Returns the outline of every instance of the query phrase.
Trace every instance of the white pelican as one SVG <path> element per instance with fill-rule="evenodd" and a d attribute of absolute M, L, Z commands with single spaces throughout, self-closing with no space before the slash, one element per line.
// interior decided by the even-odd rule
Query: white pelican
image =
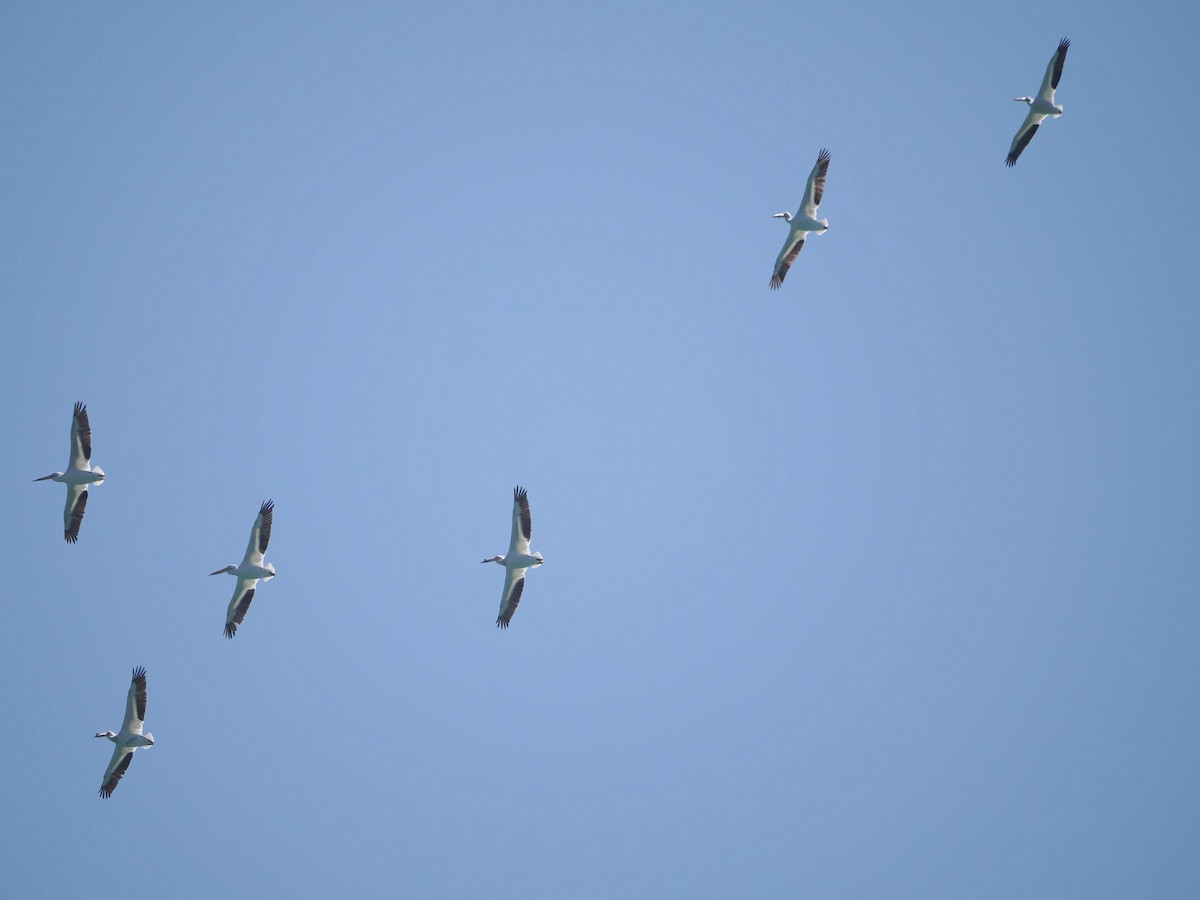
<path fill-rule="evenodd" d="M 273 500 L 267 500 L 261 506 L 252 529 L 247 549 L 239 566 L 230 565 L 209 574 L 214 575 L 226 573 L 234 575 L 238 580 L 227 610 L 227 619 L 224 631 L 225 636 L 231 639 L 242 622 L 255 593 L 256 584 L 260 579 L 266 581 L 276 575 L 273 564 L 263 562 L 270 538 L 273 519 Z"/>
<path fill-rule="evenodd" d="M 73 543 L 77 541 L 88 498 L 88 485 L 102 483 L 106 475 L 101 468 L 90 466 L 91 448 L 91 431 L 86 406 L 81 402 L 75 402 L 71 430 L 71 451 L 66 472 L 53 472 L 34 481 L 53 480 L 67 485 L 66 503 L 64 509 L 64 534 L 66 542 Z"/>
<path fill-rule="evenodd" d="M 102 798 L 110 797 L 129 766 L 135 750 L 154 745 L 154 737 L 150 732 L 142 733 L 146 710 L 147 696 L 146 670 L 140 666 L 133 670 L 131 684 L 128 691 L 125 717 L 120 732 L 115 734 L 110 731 L 94 734 L 96 738 L 106 737 L 116 745 L 109 764 L 105 772 L 99 793 Z"/>
<path fill-rule="evenodd" d="M 497 627 L 507 628 L 517 608 L 523 591 L 526 570 L 530 567 L 540 566 L 544 561 L 541 553 L 530 554 L 531 514 L 526 490 L 518 486 L 514 490 L 511 537 L 507 556 L 496 556 L 480 562 L 485 563 L 494 562 L 504 566 L 506 573 L 499 612 L 496 622 Z"/>
<path fill-rule="evenodd" d="M 1060 80 L 1070 41 L 1064 37 L 1059 43 L 1055 53 L 1048 65 L 1036 100 L 1029 96 L 1014 98 L 1014 102 L 1026 102 L 1030 107 L 1028 114 L 1015 135 L 1005 162 L 1008 167 L 1014 166 L 1020 155 L 1037 131 L 1042 121 L 1048 117 L 1056 118 L 1062 114 L 1063 107 L 1054 103 L 1056 89 Z"/>
<path fill-rule="evenodd" d="M 831 154 L 822 148 L 807 181 L 804 197 L 799 210 L 794 218 L 790 212 L 775 213 L 773 217 L 782 218 L 790 225 L 790 231 L 777 258 L 770 284 L 771 289 L 779 289 L 790 267 L 801 252 L 809 232 L 823 233 L 828 227 L 828 219 L 815 219 L 822 198 Z"/>

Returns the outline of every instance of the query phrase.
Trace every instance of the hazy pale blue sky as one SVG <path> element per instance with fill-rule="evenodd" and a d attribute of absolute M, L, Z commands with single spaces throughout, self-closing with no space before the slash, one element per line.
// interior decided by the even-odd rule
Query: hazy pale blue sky
<path fill-rule="evenodd" d="M 1196 227 L 1200 12 L 1188 3 L 471 4 L 413 11 L 396 4 L 7 4 L 0 14 L 0 244 L 3 510 L 1 667 L 10 740 L 0 855 L 10 895 L 64 897 L 141 889 L 162 897 L 1193 897 L 1200 893 L 1198 680 Z M 61 540 L 62 487 L 31 480 L 65 464 L 71 404 L 86 401 L 107 483 L 93 491 L 78 545 Z M 277 502 L 270 560 L 277 566 L 233 642 L 221 636 L 233 579 L 206 574 L 239 559 L 259 503 Z M 494 628 L 503 573 L 478 561 L 506 550 L 513 485 L 528 487 L 542 568 L 531 574 L 511 630 Z M 131 667 L 147 667 L 154 748 L 139 753 L 110 801 L 95 796 L 111 748 L 91 734 L 119 726 Z M 833 153 L 822 211 L 832 227 L 808 245 L 778 294 L 766 285 L 805 178 L 822 146 Z M 1066 115 L 1044 125 L 1013 171 L 1002 161 L 1058 39 L 1073 40 L 1058 96 Z"/>

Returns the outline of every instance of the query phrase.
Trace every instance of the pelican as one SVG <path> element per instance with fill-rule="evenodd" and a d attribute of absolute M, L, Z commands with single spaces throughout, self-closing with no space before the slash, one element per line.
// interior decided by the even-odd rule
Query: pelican
<path fill-rule="evenodd" d="M 794 218 L 790 212 L 775 213 L 773 217 L 782 218 L 790 225 L 790 231 L 777 258 L 770 284 L 771 289 L 779 289 L 790 267 L 801 252 L 809 232 L 823 233 L 828 227 L 828 219 L 815 219 L 822 198 L 831 154 L 823 148 L 808 178 L 800 210 Z"/>
<path fill-rule="evenodd" d="M 511 537 L 507 556 L 497 556 L 480 561 L 484 563 L 494 562 L 503 566 L 506 571 L 501 603 L 496 623 L 497 627 L 507 629 L 517 608 L 523 591 L 526 569 L 544 564 L 542 554 L 537 552 L 530 554 L 531 514 L 526 490 L 518 486 L 514 490 Z"/>
<path fill-rule="evenodd" d="M 227 638 L 232 639 L 243 620 L 255 593 L 256 584 L 260 579 L 265 581 L 275 576 L 275 567 L 269 563 L 264 564 L 264 556 L 270 539 L 273 517 L 273 500 L 267 500 L 261 506 L 253 526 L 247 548 L 240 565 L 230 565 L 209 574 L 214 575 L 227 573 L 236 576 L 237 582 L 233 595 L 227 609 L 227 618 L 224 633 Z"/>
<path fill-rule="evenodd" d="M 116 745 L 109 764 L 105 772 L 99 793 L 102 798 L 110 797 L 129 766 L 135 750 L 155 745 L 154 737 L 150 732 L 142 733 L 146 710 L 147 696 L 146 670 L 142 667 L 133 668 L 131 684 L 128 691 L 125 718 L 119 734 L 108 731 L 94 734 L 95 738 L 107 738 Z"/>
<path fill-rule="evenodd" d="M 71 430 L 71 452 L 66 472 L 55 471 L 34 481 L 53 480 L 67 485 L 66 503 L 64 509 L 64 538 L 69 543 L 76 543 L 87 503 L 89 485 L 102 483 L 106 475 L 101 468 L 90 466 L 91 448 L 91 431 L 86 406 L 81 402 L 75 402 Z"/>
<path fill-rule="evenodd" d="M 1043 120 L 1049 117 L 1056 118 L 1062 114 L 1063 106 L 1054 104 L 1055 93 L 1061 77 L 1065 60 L 1070 44 L 1069 39 L 1063 38 L 1059 43 L 1055 53 L 1048 64 L 1037 98 L 1027 96 L 1014 98 L 1014 102 L 1026 102 L 1030 108 L 1026 117 L 1013 139 L 1005 164 L 1009 167 L 1013 166 L 1038 129 Z"/>

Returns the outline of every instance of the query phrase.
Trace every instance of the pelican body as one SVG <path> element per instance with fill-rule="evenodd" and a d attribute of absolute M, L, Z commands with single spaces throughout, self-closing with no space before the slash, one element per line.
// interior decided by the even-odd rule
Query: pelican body
<path fill-rule="evenodd" d="M 247 548 L 240 565 L 230 565 L 210 573 L 210 575 L 229 574 L 237 577 L 237 583 L 227 610 L 227 619 L 224 629 L 225 636 L 231 640 L 236 633 L 237 628 L 243 621 L 254 595 L 259 580 L 267 581 L 276 575 L 274 565 L 264 562 L 264 556 L 269 543 L 273 521 L 273 500 L 267 500 L 261 506 L 252 529 Z"/>
<path fill-rule="evenodd" d="M 1005 164 L 1009 167 L 1014 166 L 1022 152 L 1029 143 L 1041 124 L 1047 117 L 1056 118 L 1062 114 L 1064 106 L 1055 104 L 1055 92 L 1061 77 L 1066 55 L 1070 45 L 1070 40 L 1063 37 L 1048 65 L 1037 97 L 1024 97 L 1014 98 L 1014 102 L 1025 102 L 1030 106 L 1026 117 L 1013 139 Z"/>
<path fill-rule="evenodd" d="M 108 731 L 94 734 L 95 738 L 108 738 L 115 746 L 110 762 L 104 774 L 99 794 L 103 798 L 110 797 L 129 766 L 134 752 L 138 749 L 153 746 L 155 741 L 151 732 L 143 732 L 147 700 L 146 670 L 141 666 L 133 670 L 131 683 L 128 691 L 125 718 L 119 733 Z"/>
<path fill-rule="evenodd" d="M 50 480 L 65 484 L 67 488 L 66 503 L 64 509 L 64 537 L 69 544 L 77 541 L 87 503 L 89 486 L 102 483 L 106 475 L 99 466 L 91 467 L 91 431 L 86 406 L 81 402 L 76 402 L 74 406 L 70 437 L 71 445 L 68 465 L 65 472 L 55 471 L 34 481 Z"/>
<path fill-rule="evenodd" d="M 823 234 L 828 228 L 828 220 L 815 218 L 822 199 L 831 154 L 822 148 L 807 181 L 805 193 L 799 210 L 795 216 L 786 211 L 774 214 L 774 218 L 781 218 L 789 224 L 790 230 L 776 261 L 770 284 L 771 289 L 779 289 L 788 271 L 802 250 L 808 234 L 813 233 Z"/>
<path fill-rule="evenodd" d="M 531 525 L 531 514 L 526 490 L 518 486 L 514 490 L 514 497 L 512 517 L 512 528 L 508 554 L 481 560 L 482 564 L 493 562 L 504 567 L 506 572 L 499 612 L 496 622 L 497 627 L 504 629 L 508 627 L 519 603 L 524 588 L 525 574 L 529 568 L 542 565 L 544 561 L 541 552 L 530 552 Z"/>

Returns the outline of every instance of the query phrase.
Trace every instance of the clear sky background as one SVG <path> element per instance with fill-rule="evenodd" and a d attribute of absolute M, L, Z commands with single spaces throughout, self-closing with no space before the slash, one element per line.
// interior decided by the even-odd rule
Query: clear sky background
<path fill-rule="evenodd" d="M 1197 120 L 1195 3 L 1002 3 L 471 4 L 417 12 L 394 4 L 7 4 L 0 16 L 0 377 L 3 383 L 0 675 L 9 740 L 0 841 L 6 892 L 15 898 L 142 890 L 159 896 L 730 897 L 1193 897 L 1200 893 L 1197 516 Z M 88 403 L 104 485 L 94 489 L 77 546 L 62 541 L 63 487 L 31 480 L 66 465 L 71 404 Z M 545 553 L 508 632 L 494 628 L 503 573 L 478 561 L 507 549 L 513 485 L 529 488 L 535 549 Z M 233 642 L 221 636 L 234 579 L 206 573 L 239 560 L 260 502 L 277 502 L 270 559 L 277 567 Z M 132 666 L 147 667 L 153 748 L 139 753 L 110 801 L 96 796 L 112 747 L 91 734 L 119 726 Z M 832 226 L 808 245 L 777 294 L 766 285 L 806 177 L 822 146 L 833 153 L 822 211 Z M 1002 162 L 1060 36 L 1073 40 L 1058 96 L 1066 115 L 1044 125 L 1013 171 Z"/>

